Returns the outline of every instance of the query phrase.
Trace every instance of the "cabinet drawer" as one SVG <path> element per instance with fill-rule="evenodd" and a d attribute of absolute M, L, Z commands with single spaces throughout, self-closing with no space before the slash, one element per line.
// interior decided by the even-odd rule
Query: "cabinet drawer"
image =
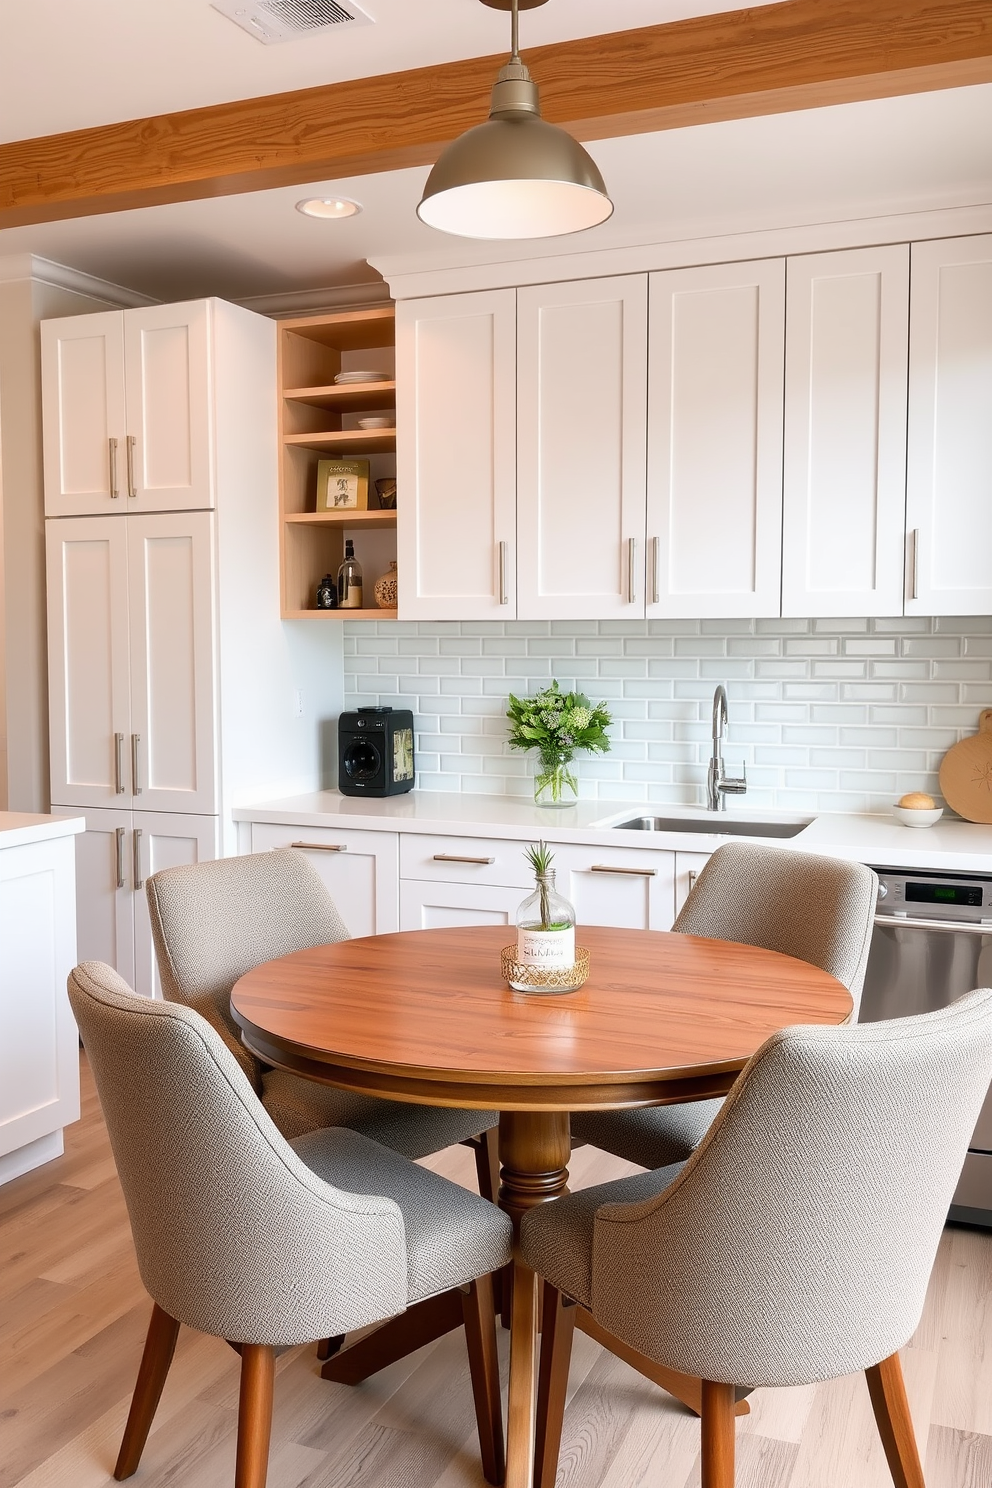
<path fill-rule="evenodd" d="M 490 884 L 525 889 L 533 889 L 534 876 L 524 857 L 527 842 L 484 839 L 456 836 L 429 836 L 402 834 L 400 841 L 400 875 L 402 879 L 469 884 Z"/>
<path fill-rule="evenodd" d="M 674 855 L 671 851 L 552 844 L 558 889 L 574 904 L 578 924 L 597 924 L 624 928 L 666 930 L 672 925 L 674 899 Z"/>
<path fill-rule="evenodd" d="M 395 833 L 266 823 L 251 823 L 252 852 L 291 847 L 303 853 L 322 879 L 352 936 L 394 932 L 398 927 L 397 837 Z"/>

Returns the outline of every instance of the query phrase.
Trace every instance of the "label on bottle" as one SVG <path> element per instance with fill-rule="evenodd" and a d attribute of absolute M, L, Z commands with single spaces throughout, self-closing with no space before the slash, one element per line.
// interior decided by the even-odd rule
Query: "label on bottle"
<path fill-rule="evenodd" d="M 552 968 L 571 967 L 575 964 L 575 937 L 574 926 L 561 930 L 539 930 L 522 927 L 518 929 L 517 950 L 517 960 L 519 964 Z"/>

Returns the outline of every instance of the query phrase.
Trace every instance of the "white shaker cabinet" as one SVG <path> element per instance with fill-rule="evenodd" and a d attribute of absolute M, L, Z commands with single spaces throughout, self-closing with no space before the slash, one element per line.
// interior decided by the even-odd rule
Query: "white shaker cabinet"
<path fill-rule="evenodd" d="M 679 850 L 674 855 L 675 860 L 674 883 L 674 912 L 676 917 L 680 912 L 700 873 L 709 860 L 710 854 Z"/>
<path fill-rule="evenodd" d="M 912 245 L 907 523 L 909 533 L 907 614 L 944 615 L 992 613 L 992 234 Z"/>
<path fill-rule="evenodd" d="M 397 554 L 400 574 L 399 613 L 402 620 L 515 619 L 516 496 L 515 489 L 516 291 L 503 290 L 401 302 L 396 313 L 397 449 Z"/>
<path fill-rule="evenodd" d="M 517 296 L 517 615 L 519 619 L 628 618 L 643 616 L 645 441 L 647 358 L 647 276 L 628 275 L 519 289 Z"/>
<path fill-rule="evenodd" d="M 787 300 L 782 614 L 786 616 L 894 616 L 903 614 L 909 271 L 909 248 L 905 244 L 789 258 L 787 273 Z"/>
<path fill-rule="evenodd" d="M 649 849 L 627 849 L 552 843 L 558 890 L 574 905 L 580 935 L 582 925 L 602 925 L 633 929 L 670 930 L 674 913 L 674 853 Z"/>
<path fill-rule="evenodd" d="M 52 799 L 84 806 L 136 805 L 146 810 L 212 813 L 217 809 L 214 738 L 213 516 L 209 511 L 69 519 L 48 523 L 49 661 Z"/>
<path fill-rule="evenodd" d="M 114 966 L 122 977 L 141 995 L 161 996 L 144 885 L 147 878 L 159 869 L 215 859 L 219 850 L 217 817 L 133 810 L 91 809 L 85 812 L 86 832 L 77 839 L 78 959 L 97 959 Z"/>
<path fill-rule="evenodd" d="M 399 929 L 398 882 L 398 847 L 396 833 L 265 823 L 251 823 L 251 851 L 258 852 L 292 847 L 302 853 L 322 879 L 351 935 L 357 937 L 394 932 Z"/>
<path fill-rule="evenodd" d="M 50 320 L 42 323 L 42 385 L 45 414 L 44 433 L 45 510 L 47 516 L 98 514 L 124 509 L 134 511 L 177 510 L 213 506 L 211 471 L 211 408 L 209 375 L 208 304 L 206 300 Z"/>
<path fill-rule="evenodd" d="M 650 275 L 647 516 L 647 616 L 652 617 L 766 617 L 780 614 L 783 362 L 785 310 L 785 260 L 776 259 L 660 272 Z"/>

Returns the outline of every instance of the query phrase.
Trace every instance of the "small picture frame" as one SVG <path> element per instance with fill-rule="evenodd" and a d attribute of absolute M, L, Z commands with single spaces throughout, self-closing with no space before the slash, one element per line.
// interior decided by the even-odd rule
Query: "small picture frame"
<path fill-rule="evenodd" d="M 358 458 L 322 459 L 318 462 L 317 471 L 316 512 L 364 511 L 368 509 L 368 499 L 370 464 L 368 459 Z"/>

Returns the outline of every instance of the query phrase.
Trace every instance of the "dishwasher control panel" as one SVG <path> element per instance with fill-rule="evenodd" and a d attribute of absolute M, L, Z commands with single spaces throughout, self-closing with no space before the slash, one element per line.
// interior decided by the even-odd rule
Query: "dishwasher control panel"
<path fill-rule="evenodd" d="M 950 875 L 922 871 L 916 872 L 896 871 L 878 867 L 879 885 L 877 913 L 881 915 L 969 921 L 992 919 L 992 880 L 974 875 Z"/>

